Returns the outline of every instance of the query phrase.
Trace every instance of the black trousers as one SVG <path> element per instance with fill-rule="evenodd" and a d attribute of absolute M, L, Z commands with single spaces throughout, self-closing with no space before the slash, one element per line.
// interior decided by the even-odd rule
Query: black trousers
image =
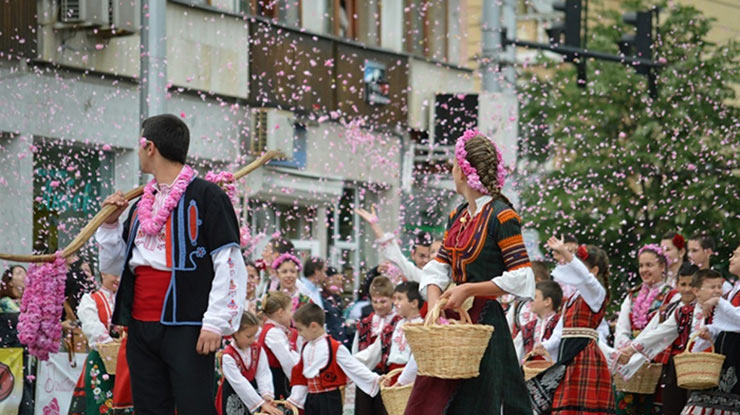
<path fill-rule="evenodd" d="M 174 415 L 177 409 L 177 415 L 215 415 L 214 392 L 214 375 L 215 363 L 214 354 L 204 355 L 197 354 L 196 346 L 200 331 L 200 326 L 165 326 L 158 322 L 144 322 L 133 320 L 129 326 L 127 348 L 127 358 L 130 370 L 134 410 L 137 415 Z"/>
<path fill-rule="evenodd" d="M 375 397 L 369 396 L 359 388 L 356 388 L 355 401 L 355 415 L 388 415 L 379 392 Z"/>
<path fill-rule="evenodd" d="M 305 405 L 305 415 L 341 415 L 343 412 L 343 404 L 340 390 L 338 389 L 332 391 L 315 394 L 309 393 L 306 398 Z"/>

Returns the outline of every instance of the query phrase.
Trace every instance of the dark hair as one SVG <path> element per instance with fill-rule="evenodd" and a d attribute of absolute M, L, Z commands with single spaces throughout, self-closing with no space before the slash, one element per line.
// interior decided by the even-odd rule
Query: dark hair
<path fill-rule="evenodd" d="M 256 315 L 246 309 L 241 316 L 238 332 L 247 328 L 258 326 L 260 325 L 260 320 Z"/>
<path fill-rule="evenodd" d="M 638 251 L 638 262 L 639 260 L 639 255 L 647 252 L 653 254 L 657 259 L 658 263 L 665 267 L 665 272 L 667 272 L 668 263 L 668 259 L 665 253 L 663 252 L 659 252 L 651 246 L 646 245 Z M 661 250 L 662 251 L 662 247 Z"/>
<path fill-rule="evenodd" d="M 547 265 L 544 261 L 531 261 L 531 267 L 535 277 L 535 281 L 546 281 L 552 279 L 549 269 Z"/>
<path fill-rule="evenodd" d="M 20 265 L 13 265 L 8 268 L 2 275 L 2 279 L 0 281 L 0 298 L 9 297 L 14 298 L 13 288 L 15 288 L 11 285 L 12 281 L 13 273 L 16 268 L 22 268 L 25 272 L 26 268 Z"/>
<path fill-rule="evenodd" d="M 245 260 L 245 267 L 249 267 L 250 266 L 254 268 L 258 268 L 257 267 L 254 261 L 250 260 Z"/>
<path fill-rule="evenodd" d="M 581 260 L 589 268 L 598 267 L 599 271 L 598 275 L 596 276 L 604 286 L 608 293 L 609 289 L 609 284 L 608 284 L 610 272 L 609 271 L 609 260 L 606 252 L 602 249 L 593 245 L 585 245 L 588 254 L 587 258 Z"/>
<path fill-rule="evenodd" d="M 317 323 L 318 325 L 323 327 L 325 323 L 325 314 L 322 308 L 314 303 L 309 303 L 304 305 L 297 309 L 293 316 L 294 321 L 303 325 L 307 327 L 312 323 Z"/>
<path fill-rule="evenodd" d="M 678 277 L 690 276 L 692 277 L 700 270 L 698 266 L 689 262 L 684 262 L 678 271 Z"/>
<path fill-rule="evenodd" d="M 410 302 L 416 300 L 417 300 L 418 308 L 419 310 L 424 305 L 424 301 L 419 292 L 419 283 L 410 281 L 406 282 L 403 282 L 396 287 L 394 292 L 399 293 L 404 293 Z"/>
<path fill-rule="evenodd" d="M 430 247 L 433 241 L 432 235 L 428 232 L 424 231 L 419 231 L 415 236 L 415 246 L 417 246 Z"/>
<path fill-rule="evenodd" d="M 310 278 L 318 271 L 324 268 L 325 264 L 324 260 L 320 258 L 316 257 L 309 257 L 306 261 L 304 267 L 303 273 L 306 278 Z"/>
<path fill-rule="evenodd" d="M 292 253 L 294 250 L 294 246 L 292 242 L 286 239 L 282 238 L 276 238 L 269 241 L 273 249 L 280 254 L 287 253 Z"/>
<path fill-rule="evenodd" d="M 494 200 L 498 198 L 502 200 L 508 205 L 513 208 L 513 204 L 501 193 L 501 187 L 498 181 L 498 153 L 492 142 L 486 137 L 482 135 L 478 135 L 468 140 L 465 144 L 466 158 L 473 168 L 474 167 L 479 175 L 481 184 L 487 189 Z"/>
<path fill-rule="evenodd" d="M 175 115 L 169 114 L 162 114 L 146 118 L 142 124 L 142 136 L 153 143 L 164 158 L 178 163 L 185 164 L 189 147 L 190 137 L 189 130 L 185 122 Z"/>
<path fill-rule="evenodd" d="M 542 281 L 536 284 L 536 289 L 541 291 L 543 299 L 550 298 L 552 302 L 553 310 L 558 310 L 561 304 L 563 296 L 563 292 L 561 286 L 557 282 L 550 280 Z"/>
<path fill-rule="evenodd" d="M 326 275 L 329 276 L 340 274 L 341 274 L 336 268 L 329 266 L 326 269 Z"/>
<path fill-rule="evenodd" d="M 723 279 L 722 275 L 718 272 L 714 270 L 708 269 L 700 270 L 693 275 L 691 286 L 695 288 L 701 288 L 705 280 L 716 279 Z"/>
<path fill-rule="evenodd" d="M 267 315 L 271 315 L 279 311 L 279 310 L 288 308 L 291 303 L 291 297 L 284 293 L 280 291 L 271 291 L 267 293 L 267 294 L 261 306 L 263 312 Z"/>
<path fill-rule="evenodd" d="M 579 242 L 576 236 L 571 234 L 564 236 L 563 241 L 565 243 L 573 243 L 578 244 Z"/>
<path fill-rule="evenodd" d="M 714 251 L 716 250 L 716 244 L 714 238 L 708 235 L 703 233 L 695 234 L 688 240 L 698 241 L 702 249 L 710 249 Z"/>
<path fill-rule="evenodd" d="M 394 291 L 394 287 L 391 281 L 386 277 L 380 276 L 376 276 L 372 281 L 369 288 L 369 293 L 371 297 L 374 295 L 378 295 L 386 297 L 392 297 Z"/>

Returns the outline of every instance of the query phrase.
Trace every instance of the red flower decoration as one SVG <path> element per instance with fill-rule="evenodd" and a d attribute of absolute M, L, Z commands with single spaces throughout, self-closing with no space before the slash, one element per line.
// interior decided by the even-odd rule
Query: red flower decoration
<path fill-rule="evenodd" d="M 589 256 L 588 251 L 586 245 L 580 245 L 577 250 L 576 254 L 579 259 L 583 261 L 585 261 Z"/>
<path fill-rule="evenodd" d="M 677 233 L 673 236 L 672 242 L 677 249 L 679 251 L 685 247 L 685 240 L 683 236 Z"/>

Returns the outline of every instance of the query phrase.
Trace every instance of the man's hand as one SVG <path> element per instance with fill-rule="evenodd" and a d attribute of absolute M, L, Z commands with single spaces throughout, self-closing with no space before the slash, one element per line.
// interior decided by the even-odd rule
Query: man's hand
<path fill-rule="evenodd" d="M 204 329 L 201 329 L 200 335 L 196 346 L 196 350 L 198 354 L 206 355 L 217 351 L 221 344 L 221 335 Z"/>
<path fill-rule="evenodd" d="M 104 207 L 111 205 L 117 207 L 114 213 L 106 219 L 105 223 L 109 224 L 113 224 L 117 223 L 120 216 L 126 209 L 128 206 L 128 202 L 125 198 L 124 193 L 119 191 L 112 194 L 105 199 L 102 205 Z"/>

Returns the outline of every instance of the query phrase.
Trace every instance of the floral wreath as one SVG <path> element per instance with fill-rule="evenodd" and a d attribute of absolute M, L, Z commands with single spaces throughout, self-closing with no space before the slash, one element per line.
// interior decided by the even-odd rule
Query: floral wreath
<path fill-rule="evenodd" d="M 480 177 L 475 167 L 473 167 L 467 159 L 467 152 L 465 148 L 466 143 L 471 139 L 477 136 L 481 136 L 490 141 L 494 148 L 497 158 L 497 188 L 500 189 L 504 186 L 506 175 L 506 169 L 503 163 L 502 153 L 494 142 L 482 134 L 476 129 L 469 129 L 464 132 L 462 136 L 458 138 L 455 147 L 455 156 L 458 164 L 466 178 L 467 183 L 471 188 L 484 194 L 488 194 L 491 192 L 480 182 Z"/>
<path fill-rule="evenodd" d="M 677 233 L 676 233 L 672 239 L 672 243 L 679 251 L 685 248 L 685 239 L 681 234 Z"/>
<path fill-rule="evenodd" d="M 288 252 L 282 254 L 275 259 L 272 264 L 273 269 L 277 270 L 281 264 L 287 261 L 291 261 L 295 263 L 298 268 L 298 271 L 301 271 L 302 267 L 299 259 L 294 255 Z"/>
<path fill-rule="evenodd" d="M 656 244 L 647 244 L 641 248 L 638 252 L 638 257 L 645 252 L 650 252 L 654 253 L 657 257 L 662 257 L 664 262 L 666 266 L 670 263 L 669 259 L 662 248 L 662 247 Z"/>

